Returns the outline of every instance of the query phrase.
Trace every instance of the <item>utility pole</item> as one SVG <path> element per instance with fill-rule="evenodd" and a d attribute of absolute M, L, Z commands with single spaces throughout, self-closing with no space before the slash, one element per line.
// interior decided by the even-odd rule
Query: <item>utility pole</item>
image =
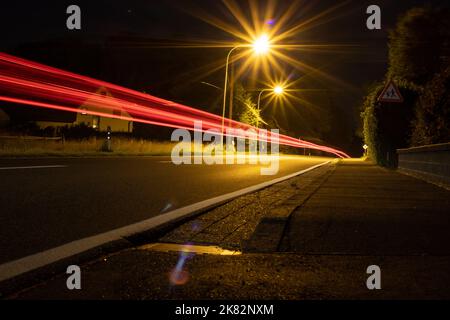
<path fill-rule="evenodd" d="M 229 110 L 229 117 L 228 115 L 229 121 L 230 121 L 229 126 L 231 126 L 232 117 L 233 113 L 234 94 L 235 82 L 235 65 L 234 62 L 231 66 L 231 71 L 230 84 L 229 82 L 230 87 L 230 91 Z"/>

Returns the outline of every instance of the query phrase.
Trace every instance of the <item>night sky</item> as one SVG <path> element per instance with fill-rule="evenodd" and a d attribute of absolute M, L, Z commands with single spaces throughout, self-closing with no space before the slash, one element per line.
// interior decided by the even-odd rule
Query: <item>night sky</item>
<path fill-rule="evenodd" d="M 195 49 L 178 47 L 160 48 L 169 44 L 210 43 L 234 43 L 239 39 L 197 18 L 205 12 L 227 22 L 232 17 L 220 0 L 137 0 L 130 1 L 35 1 L 31 2 L 13 1 L 3 2 L 0 14 L 1 50 L 47 64 L 94 77 L 220 114 L 220 92 L 200 85 L 200 81 L 206 81 L 222 86 L 224 68 L 207 75 L 208 67 L 218 62 L 223 64 L 228 48 Z M 294 50 L 287 52 L 291 58 L 304 61 L 315 68 L 319 68 L 337 80 L 329 81 L 313 76 L 286 63 L 283 77 L 304 88 L 324 89 L 327 94 L 314 94 L 303 97 L 316 106 L 316 110 L 295 101 L 291 102 L 296 110 L 273 108 L 265 117 L 275 117 L 277 121 L 289 134 L 309 138 L 318 138 L 329 144 L 357 154 L 361 143 L 354 135 L 360 128 L 360 108 L 365 91 L 370 84 L 383 79 L 387 64 L 387 44 L 388 30 L 393 27 L 398 16 L 409 8 L 425 3 L 413 0 L 393 1 L 345 1 L 340 8 L 318 20 L 320 22 L 288 39 L 289 43 L 308 44 L 334 44 L 336 48 L 326 52 L 302 52 Z M 290 21 L 292 26 L 319 14 L 336 5 L 338 1 L 305 1 Z M 82 31 L 69 31 L 66 27 L 66 7 L 72 4 L 80 5 L 82 12 Z M 366 28 L 366 7 L 371 4 L 378 4 L 382 10 L 382 30 L 371 31 Z M 275 1 L 274 24 L 292 1 Z M 248 73 L 240 80 L 251 88 L 260 87 L 267 79 L 252 79 Z M 247 1 L 241 0 L 240 4 L 244 11 L 248 10 Z M 256 1 L 257 5 L 264 9 L 266 1 Z M 432 4 L 445 4 L 446 1 L 433 1 Z"/>

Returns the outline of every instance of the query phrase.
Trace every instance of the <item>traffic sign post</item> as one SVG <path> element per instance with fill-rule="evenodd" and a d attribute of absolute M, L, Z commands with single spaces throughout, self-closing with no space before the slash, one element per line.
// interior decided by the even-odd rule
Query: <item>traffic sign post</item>
<path fill-rule="evenodd" d="M 378 99 L 379 102 L 392 103 L 403 103 L 404 101 L 403 97 L 400 92 L 398 88 L 392 80 L 390 80 L 383 90 Z"/>

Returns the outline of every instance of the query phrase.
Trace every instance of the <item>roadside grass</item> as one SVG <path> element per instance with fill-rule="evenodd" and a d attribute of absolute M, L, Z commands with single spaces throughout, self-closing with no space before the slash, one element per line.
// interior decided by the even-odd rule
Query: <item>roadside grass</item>
<path fill-rule="evenodd" d="M 104 151 L 105 139 L 92 138 L 80 140 L 67 140 L 63 142 L 60 140 L 33 140 L 28 137 L 11 139 L 7 139 L 0 137 L 0 157 L 77 157 L 102 156 L 106 157 L 111 156 L 170 156 L 175 146 L 191 151 L 188 155 L 198 156 L 203 155 L 206 145 L 199 145 L 195 146 L 194 143 L 185 143 L 180 145 L 179 142 L 163 141 L 155 141 L 140 139 L 134 139 L 119 137 L 113 137 L 111 141 L 111 151 Z M 245 160 L 248 157 L 257 157 L 257 155 L 251 155 L 247 152 L 226 152 L 226 155 L 233 157 L 244 157 Z M 279 156 L 288 156 L 292 153 L 279 152 Z M 266 157 L 272 157 L 269 153 Z M 309 159 L 315 156 L 308 156 Z"/>
<path fill-rule="evenodd" d="M 57 156 L 65 157 L 70 156 L 76 157 L 93 156 L 170 156 L 174 147 L 177 146 L 186 150 L 191 150 L 190 155 L 198 156 L 203 154 L 205 147 L 204 145 L 196 145 L 193 143 L 183 143 L 167 141 L 154 141 L 148 140 L 113 137 L 111 140 L 111 151 L 105 151 L 105 139 L 92 138 L 80 140 L 67 140 L 63 142 L 60 140 L 31 140 L 25 136 L 25 138 L 7 139 L 0 139 L 0 157 L 34 157 Z M 238 156 L 241 153 L 231 153 Z"/>
<path fill-rule="evenodd" d="M 0 139 L 0 157 L 15 156 L 99 156 L 136 155 L 170 155 L 172 150 L 176 143 L 174 142 L 166 142 L 120 138 L 113 138 L 111 141 L 111 152 L 103 151 L 105 140 L 92 138 L 83 140 L 73 140 L 59 141 L 29 140 L 20 138 L 15 140 L 8 139 L 4 140 Z"/>

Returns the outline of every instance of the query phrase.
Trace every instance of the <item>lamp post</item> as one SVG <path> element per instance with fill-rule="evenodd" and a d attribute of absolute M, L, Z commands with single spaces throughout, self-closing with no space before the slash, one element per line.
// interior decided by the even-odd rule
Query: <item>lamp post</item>
<path fill-rule="evenodd" d="M 283 87 L 281 86 L 276 86 L 276 87 L 269 89 L 265 89 L 261 90 L 258 96 L 257 107 L 258 116 L 257 118 L 256 127 L 259 128 L 259 121 L 260 105 L 262 94 L 269 91 L 272 92 L 277 95 L 281 95 L 285 91 Z"/>
<path fill-rule="evenodd" d="M 224 140 L 224 125 L 225 121 L 226 105 L 227 92 L 228 82 L 228 76 L 229 62 L 231 54 L 237 49 L 240 48 L 245 47 L 245 45 L 240 45 L 232 48 L 228 53 L 226 61 L 225 70 L 225 76 L 223 94 L 223 108 L 222 113 L 221 134 L 221 141 L 223 146 Z"/>
<path fill-rule="evenodd" d="M 228 53 L 226 61 L 225 70 L 225 76 L 223 94 L 223 104 L 222 117 L 221 130 L 222 146 L 224 141 L 224 126 L 225 122 L 226 104 L 227 95 L 228 81 L 228 75 L 229 63 L 231 55 L 235 50 L 239 48 L 252 47 L 256 55 L 260 55 L 267 54 L 270 49 L 270 41 L 267 35 L 263 34 L 252 43 L 254 44 L 244 45 L 239 45 L 232 48 Z"/>

